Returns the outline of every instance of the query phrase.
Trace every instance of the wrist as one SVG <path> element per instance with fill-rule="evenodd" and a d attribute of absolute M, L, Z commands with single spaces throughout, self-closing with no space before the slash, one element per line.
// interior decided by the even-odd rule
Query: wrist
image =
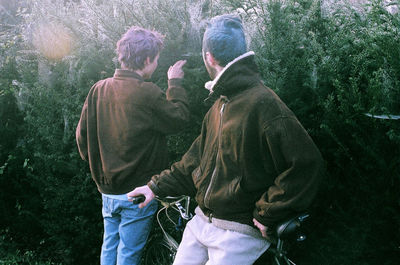
<path fill-rule="evenodd" d="M 168 84 L 169 88 L 171 86 L 182 86 L 182 84 L 183 78 L 169 78 L 168 80 Z"/>

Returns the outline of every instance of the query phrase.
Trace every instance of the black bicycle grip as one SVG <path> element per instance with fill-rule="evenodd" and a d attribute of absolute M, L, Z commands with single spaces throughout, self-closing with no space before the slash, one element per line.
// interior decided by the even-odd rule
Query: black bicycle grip
<path fill-rule="evenodd" d="M 139 196 L 131 197 L 133 205 L 134 204 L 138 204 L 144 202 L 146 198 L 145 197 L 144 195 L 137 195 Z"/>

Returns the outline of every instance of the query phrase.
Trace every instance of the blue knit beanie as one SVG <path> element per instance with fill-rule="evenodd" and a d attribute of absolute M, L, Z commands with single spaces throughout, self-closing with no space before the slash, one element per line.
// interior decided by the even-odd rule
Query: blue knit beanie
<path fill-rule="evenodd" d="M 224 66 L 237 57 L 245 53 L 247 49 L 246 42 L 241 19 L 237 16 L 233 15 L 222 15 L 213 18 L 207 26 L 203 39 L 203 52 L 210 52 L 214 57 L 220 64 L 222 66 Z"/>

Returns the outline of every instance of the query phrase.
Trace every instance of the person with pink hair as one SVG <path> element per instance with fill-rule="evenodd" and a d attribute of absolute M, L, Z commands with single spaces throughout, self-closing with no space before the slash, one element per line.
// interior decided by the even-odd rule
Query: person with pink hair
<path fill-rule="evenodd" d="M 166 135 L 178 132 L 185 125 L 189 118 L 188 101 L 187 95 L 182 85 L 184 74 L 182 68 L 187 61 L 180 60 L 168 69 L 168 88 L 165 94 L 156 84 L 144 81 L 150 78 L 157 67 L 160 52 L 163 46 L 163 38 L 159 33 L 138 27 L 131 27 L 117 43 L 117 53 L 121 68 L 115 70 L 113 77 L 98 81 L 90 90 L 84 103 L 80 119 L 76 131 L 76 139 L 81 158 L 89 162 L 92 177 L 102 195 L 103 206 L 102 210 L 104 225 L 104 236 L 101 254 L 101 265 L 126 264 L 139 264 L 142 252 L 151 229 L 152 217 L 157 209 L 157 203 L 153 202 L 142 209 L 129 202 L 126 194 L 133 189 L 147 183 L 153 175 L 167 168 L 168 164 Z"/>

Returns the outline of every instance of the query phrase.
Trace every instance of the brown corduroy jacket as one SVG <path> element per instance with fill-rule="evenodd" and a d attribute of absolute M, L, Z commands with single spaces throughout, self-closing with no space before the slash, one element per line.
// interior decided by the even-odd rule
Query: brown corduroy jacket
<path fill-rule="evenodd" d="M 168 87 L 166 94 L 157 86 L 150 82 L 144 82 L 141 76 L 132 71 L 117 69 L 113 77 L 98 82 L 91 88 L 85 101 L 76 131 L 76 140 L 81 157 L 89 162 L 92 176 L 100 192 L 107 194 L 124 194 L 139 186 L 146 184 L 150 179 L 152 175 L 168 167 L 166 135 L 177 132 L 185 125 L 189 118 L 187 94 L 181 85 L 182 79 L 173 79 L 168 81 Z"/>
<path fill-rule="evenodd" d="M 306 131 L 292 112 L 271 89 L 264 86 L 260 80 L 254 60 L 254 55 L 250 53 L 238 58 L 224 69 L 223 73 L 214 83 L 212 96 L 217 99 L 204 118 L 201 133 L 181 160 L 172 165 L 171 169 L 166 170 L 154 176 L 148 185 L 157 196 L 186 194 L 195 197 L 198 204 L 206 216 L 253 225 L 252 219 L 255 218 L 264 225 L 272 226 L 283 219 L 306 209 L 312 201 L 318 188 L 324 169 L 324 163 L 319 151 Z"/>

